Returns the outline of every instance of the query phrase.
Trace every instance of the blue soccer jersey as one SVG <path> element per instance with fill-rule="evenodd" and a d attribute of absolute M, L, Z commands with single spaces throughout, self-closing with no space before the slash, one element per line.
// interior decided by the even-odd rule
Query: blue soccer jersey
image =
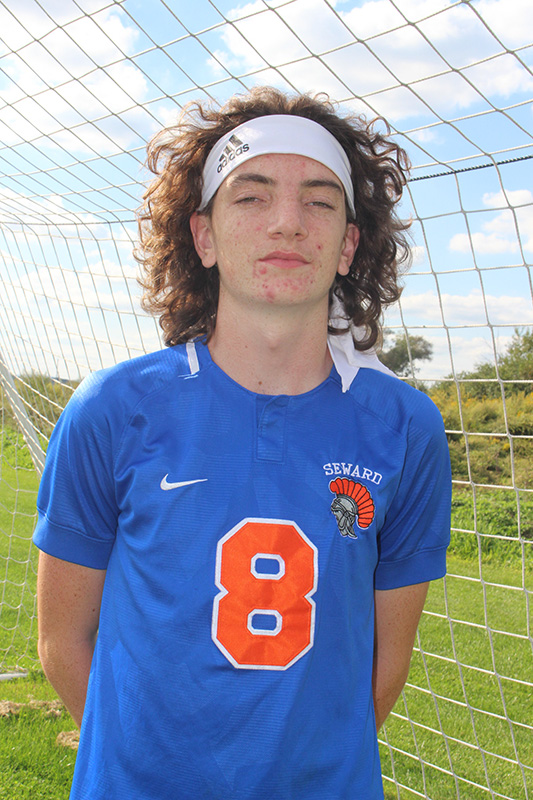
<path fill-rule="evenodd" d="M 53 431 L 38 500 L 39 520 L 34 539 L 38 547 L 57 558 L 108 571 L 71 796 L 75 800 L 168 800 L 315 800 L 379 800 L 383 794 L 371 689 L 374 636 L 374 592 L 443 577 L 450 522 L 450 474 L 447 444 L 439 412 L 426 396 L 392 377 L 362 368 L 345 394 L 336 371 L 311 392 L 295 396 L 264 396 L 245 390 L 217 367 L 203 343 L 166 349 L 90 376 L 79 387 Z"/>

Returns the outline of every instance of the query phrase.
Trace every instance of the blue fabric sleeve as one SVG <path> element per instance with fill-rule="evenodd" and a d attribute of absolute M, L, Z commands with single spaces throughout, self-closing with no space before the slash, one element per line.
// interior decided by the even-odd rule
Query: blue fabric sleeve
<path fill-rule="evenodd" d="M 444 576 L 446 572 L 446 551 L 450 538 L 451 492 L 451 472 L 448 445 L 440 412 L 428 398 L 424 397 L 419 412 L 411 420 L 407 434 L 407 444 L 405 462 L 398 488 L 379 535 L 379 561 L 375 575 L 375 588 L 379 590 L 392 589 L 436 579 Z"/>
<path fill-rule="evenodd" d="M 37 502 L 39 517 L 33 539 L 38 548 L 55 557 L 92 568 L 105 569 L 114 543 L 118 515 L 113 476 L 113 444 L 120 432 L 113 429 L 115 423 L 112 417 L 113 398 L 107 395 L 104 402 L 101 390 L 101 372 L 86 378 L 76 391 L 63 412 L 51 436 Z"/>

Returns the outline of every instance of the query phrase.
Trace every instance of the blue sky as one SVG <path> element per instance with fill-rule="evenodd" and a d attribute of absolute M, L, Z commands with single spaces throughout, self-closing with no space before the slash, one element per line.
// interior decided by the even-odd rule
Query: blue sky
<path fill-rule="evenodd" d="M 413 217 L 414 256 L 401 304 L 387 314 L 386 323 L 395 330 L 402 326 L 433 341 L 435 358 L 421 368 L 420 377 L 429 379 L 466 369 L 506 348 L 515 326 L 533 324 L 531 273 L 533 238 L 533 127 L 533 8 L 530 0 L 474 0 L 462 4 L 441 0 L 278 0 L 241 3 L 237 0 L 109 1 L 99 0 L 18 0 L 17 4 L 0 2 L 0 272 L 6 290 L 0 320 L 8 335 L 1 345 L 15 372 L 36 365 L 54 373 L 74 375 L 159 346 L 155 323 L 137 314 L 136 265 L 130 253 L 136 230 L 132 215 L 141 198 L 145 143 L 163 125 L 171 125 L 184 102 L 199 98 L 221 101 L 246 87 L 266 83 L 293 91 L 327 91 L 344 110 L 386 117 L 412 160 L 412 178 L 402 206 L 402 215 Z M 473 170 L 482 165 L 517 159 L 512 163 Z"/>

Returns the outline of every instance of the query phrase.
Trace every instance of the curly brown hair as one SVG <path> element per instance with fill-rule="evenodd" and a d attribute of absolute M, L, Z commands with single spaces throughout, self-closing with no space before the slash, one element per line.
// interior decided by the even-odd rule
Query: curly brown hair
<path fill-rule="evenodd" d="M 346 321 L 366 332 L 354 344 L 358 350 L 368 350 L 380 339 L 382 310 L 400 297 L 399 268 L 408 264 L 410 251 L 405 233 L 409 225 L 398 218 L 395 207 L 402 193 L 409 164 L 406 152 L 388 137 L 390 130 L 385 122 L 386 135 L 376 131 L 376 120 L 370 123 L 357 116 L 340 116 L 327 96 L 287 95 L 271 87 L 258 87 L 243 95 L 236 95 L 219 109 L 203 106 L 198 102 L 191 103 L 183 111 L 176 125 L 159 132 L 149 144 L 147 165 L 156 176 L 148 188 L 138 215 L 140 240 L 135 256 L 142 268 L 143 309 L 160 316 L 165 344 L 170 346 L 202 336 L 209 339 L 215 327 L 219 287 L 218 269 L 203 269 L 196 251 L 189 225 L 190 216 L 199 208 L 202 189 L 202 171 L 208 154 L 219 138 L 242 123 L 254 118 L 274 114 L 300 115 L 319 123 L 334 135 L 345 151 L 351 164 L 360 241 L 348 276 L 337 275 L 330 294 L 330 307 L 334 296 L 340 300 Z M 203 213 L 210 214 L 211 202 Z M 331 333 L 342 332 L 337 328 L 330 328 Z"/>

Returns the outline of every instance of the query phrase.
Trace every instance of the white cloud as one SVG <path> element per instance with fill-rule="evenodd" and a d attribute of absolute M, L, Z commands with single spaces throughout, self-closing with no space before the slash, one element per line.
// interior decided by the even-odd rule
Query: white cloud
<path fill-rule="evenodd" d="M 89 17 L 84 17 L 66 26 L 65 31 L 73 40 L 83 46 L 84 50 L 95 63 L 102 66 L 112 63 L 125 54 L 129 55 L 133 53 L 139 34 L 137 28 L 127 23 L 128 17 L 118 15 L 111 7 L 100 11 Z"/>
<path fill-rule="evenodd" d="M 397 81 L 392 73 L 384 66 L 378 60 L 363 44 L 353 44 L 347 48 L 325 55 L 323 61 L 337 74 L 341 76 L 343 80 L 357 96 L 361 96 L 386 89 L 397 85 Z"/>
<path fill-rule="evenodd" d="M 511 47 L 519 47 L 531 43 L 531 27 L 533 12 L 530 0 L 474 0 L 473 5 L 480 13 L 497 36 L 503 40 L 504 45 Z"/>
<path fill-rule="evenodd" d="M 380 113 L 395 121 L 421 114 L 427 116 L 430 112 L 418 99 L 398 84 L 413 81 L 423 100 L 443 115 L 470 108 L 483 100 L 468 80 L 478 85 L 481 93 L 493 97 L 508 97 L 511 93 L 531 91 L 533 84 L 531 76 L 512 55 L 496 56 L 502 48 L 475 14 L 472 7 L 447 0 L 398 0 L 394 5 L 387 0 L 371 0 L 345 12 L 340 3 L 327 4 L 321 0 L 296 0 L 286 6 L 280 5 L 276 14 L 259 1 L 235 7 L 228 15 L 236 22 L 221 29 L 225 47 L 216 54 L 230 70 L 243 72 L 264 68 L 263 60 L 274 66 L 294 62 L 290 67 L 290 79 L 298 88 L 328 90 L 332 84 L 325 71 L 310 79 L 304 48 L 278 18 L 283 17 L 315 55 L 324 54 L 323 58 L 336 72 L 339 81 L 346 83 L 357 96 L 398 86 L 397 91 L 387 91 L 369 98 L 368 103 Z M 513 39 L 517 19 L 533 21 L 533 10 L 522 0 L 486 0 L 477 4 L 481 12 L 490 11 L 490 19 L 498 19 L 498 30 L 507 32 Z M 477 58 L 485 63 L 465 69 L 464 75 L 451 69 L 472 64 Z M 375 64 L 374 69 L 365 68 L 365 60 Z M 331 12 L 330 5 L 337 6 L 337 16 Z M 357 40 L 367 40 L 367 45 L 356 45 Z M 440 56 L 445 53 L 451 67 Z M 350 42 L 349 31 L 356 37 Z M 509 14 L 509 31 L 505 25 Z"/>
<path fill-rule="evenodd" d="M 22 139 L 29 140 L 35 138 L 42 134 L 48 135 L 53 132 L 57 131 L 62 125 L 55 117 L 53 108 L 46 109 L 46 104 L 36 102 L 32 97 L 26 97 L 16 104 L 15 108 L 10 110 L 6 109 L 2 115 L 4 123 L 9 125 L 12 131 L 17 133 Z M 57 97 L 54 92 L 49 92 L 53 97 Z M 75 119 L 71 116 L 72 123 Z"/>
<path fill-rule="evenodd" d="M 447 72 L 446 74 L 438 75 L 414 84 L 414 89 L 430 107 L 443 116 L 452 115 L 460 110 L 467 109 L 482 99 L 474 87 L 458 72 Z M 403 116 L 408 116 L 412 113 L 411 109 L 406 109 Z"/>
<path fill-rule="evenodd" d="M 117 114 L 129 108 L 137 102 L 141 103 L 147 95 L 147 82 L 141 71 L 131 65 L 121 62 L 105 71 L 101 70 L 94 72 L 84 80 L 84 84 L 95 98 L 99 98 L 106 108 Z"/>
<path fill-rule="evenodd" d="M 517 190 L 507 190 L 494 193 L 487 193 L 483 195 L 483 201 L 486 206 L 496 208 L 505 207 L 510 205 L 515 207 L 533 204 L 533 193 L 527 189 L 521 189 Z"/>
<path fill-rule="evenodd" d="M 418 97 L 408 86 L 401 86 L 376 94 L 366 97 L 369 106 L 378 114 L 391 122 L 400 120 L 410 116 L 416 116 L 427 117 L 431 113 L 424 101 Z"/>
<path fill-rule="evenodd" d="M 511 54 L 505 54 L 484 63 L 464 69 L 463 74 L 478 87 L 480 92 L 490 97 L 495 96 L 506 98 L 517 92 L 530 92 L 533 88 L 533 77 Z"/>
<path fill-rule="evenodd" d="M 97 237 L 99 230 L 93 227 L 101 222 L 97 217 L 86 212 L 79 212 L 66 208 L 63 197 L 51 194 L 46 197 L 37 198 L 32 196 L 22 194 L 3 187 L 0 191 L 0 208 L 5 220 L 11 220 L 28 227 L 29 236 L 35 223 L 52 227 L 56 233 L 66 238 L 78 238 L 80 233 L 80 227 L 91 226 Z"/>
<path fill-rule="evenodd" d="M 3 3 L 0 9 L 0 28 L 4 42 L 14 50 L 24 47 L 36 37 L 46 35 L 54 26 L 53 22 L 44 11 L 32 0 L 17 0 L 16 9 L 12 6 L 11 13 Z"/>
<path fill-rule="evenodd" d="M 138 33 L 137 28 L 125 22 L 126 18 L 112 9 L 105 9 L 93 15 L 95 20 L 86 16 L 50 31 L 48 26 L 40 41 L 32 41 L 3 59 L 2 66 L 11 81 L 1 93 L 5 104 L 0 113 L 4 144 L 11 145 L 34 140 L 40 135 L 59 131 L 80 121 L 111 117 L 108 130 L 117 147 L 111 147 L 106 137 L 93 131 L 86 132 L 86 144 L 74 135 L 57 133 L 56 142 L 78 153 L 91 152 L 91 148 L 105 155 L 127 148 L 136 142 L 136 136 L 124 126 L 116 123 L 116 116 L 147 100 L 148 84 L 143 72 L 131 62 L 122 60 L 125 54 L 132 52 Z M 40 30 L 38 7 L 25 0 L 21 0 L 20 16 L 30 30 Z M 67 2 L 65 11 L 72 19 L 72 6 Z M 14 29 L 14 40 L 8 43 L 13 47 L 18 38 Z M 56 18 L 60 23 L 64 21 L 58 11 Z M 94 20 L 99 22 L 107 35 L 102 32 Z M 31 26 L 32 18 L 38 22 Z"/>
<path fill-rule="evenodd" d="M 299 41 L 297 37 L 274 11 L 268 10 L 246 19 L 237 20 L 234 24 L 223 29 L 223 37 L 227 48 L 233 58 L 232 63 L 241 62 L 241 69 L 250 70 L 263 67 L 267 62 L 272 65 L 276 65 L 303 58 L 309 55 L 309 51 Z"/>
<path fill-rule="evenodd" d="M 449 9 L 453 4 L 453 0 L 400 0 L 395 4 L 409 22 L 417 22 L 433 15 L 439 14 L 441 11 Z"/>
<path fill-rule="evenodd" d="M 501 326 L 508 329 L 515 326 L 533 324 L 533 306 L 530 299 L 510 294 L 506 295 L 482 294 L 481 290 L 471 291 L 467 296 L 444 293 L 439 297 L 434 291 L 409 294 L 407 288 L 400 301 L 402 316 L 398 314 L 397 305 L 387 311 L 385 325 L 397 329 L 404 323 L 411 334 L 421 335 L 433 345 L 433 355 L 430 362 L 421 362 L 418 377 L 422 380 L 435 380 L 452 373 L 452 363 L 457 372 L 470 369 L 477 363 L 494 360 L 492 336 L 489 326 Z M 504 352 L 512 337 L 511 331 L 508 335 L 498 335 L 497 347 L 500 353 Z M 450 343 L 442 322 L 450 326 L 449 333 Z"/>
<path fill-rule="evenodd" d="M 427 252 L 425 247 L 420 245 L 411 246 L 412 266 L 418 266 L 426 261 L 427 257 Z"/>
<path fill-rule="evenodd" d="M 135 308 L 125 277 L 117 277 L 122 270 L 115 262 L 96 262 L 81 270 L 66 270 L 59 267 L 49 268 L 40 268 L 26 275 L 20 282 L 20 289 L 26 293 L 35 293 L 38 298 L 43 297 L 58 308 L 69 309 L 73 306 L 122 312 L 132 312 Z"/>
<path fill-rule="evenodd" d="M 437 379 L 452 373 L 452 361 L 455 373 L 471 371 L 473 367 L 481 363 L 494 363 L 494 349 L 490 330 L 484 336 L 458 333 L 454 331 L 450 337 L 450 344 L 442 338 L 427 336 L 433 345 L 433 360 L 426 365 L 421 365 L 420 377 L 429 380 Z M 500 353 L 506 349 L 512 338 L 511 336 L 498 336 L 498 348 Z"/>
<path fill-rule="evenodd" d="M 406 324 L 423 324 L 440 325 L 443 319 L 447 325 L 484 325 L 488 323 L 495 325 L 533 324 L 533 311 L 531 300 L 521 296 L 484 294 L 479 290 L 475 290 L 466 295 L 456 295 L 444 293 L 439 296 L 433 291 L 410 295 L 405 292 L 401 299 L 401 307 Z"/>
<path fill-rule="evenodd" d="M 248 3 L 242 6 L 238 6 L 232 9 L 227 12 L 227 18 L 233 21 L 241 19 L 261 12 L 267 10 L 267 8 L 263 0 L 255 0 L 255 2 Z"/>
<path fill-rule="evenodd" d="M 331 50 L 352 42 L 353 38 L 349 29 L 344 20 L 334 13 L 330 5 L 322 0 L 299 0 L 299 3 L 289 3 L 279 8 L 278 12 L 291 28 L 297 32 L 298 36 L 312 52 L 322 52 L 326 50 Z"/>
<path fill-rule="evenodd" d="M 88 14 L 92 14 L 97 11 L 109 8 L 109 0 L 75 0 L 76 6 L 80 8 Z M 59 8 L 63 8 L 67 3 L 63 0 L 47 0 L 48 3 L 55 3 Z M 72 0 L 67 0 L 67 2 L 72 2 Z"/>
<path fill-rule="evenodd" d="M 397 30 L 383 35 L 369 43 L 371 48 L 384 62 L 393 66 L 392 70 L 399 81 L 405 83 L 424 79 L 449 70 L 446 64 L 415 27 L 404 27 Z"/>
<path fill-rule="evenodd" d="M 95 152 L 104 156 L 124 150 L 137 143 L 137 132 L 149 132 L 145 123 L 132 132 L 121 121 L 119 115 L 136 112 L 138 118 L 144 120 L 146 115 L 138 105 L 146 95 L 147 83 L 141 72 L 129 64 L 119 64 L 112 69 L 112 77 L 102 70 L 94 72 L 82 81 L 71 81 L 53 90 L 35 94 L 35 99 L 28 96 L 0 110 L 0 125 L 3 125 L 3 143 L 11 146 L 24 141 L 34 141 L 42 135 L 51 136 L 62 147 L 77 155 Z M 92 119 L 99 120 L 106 119 L 109 139 L 95 127 L 82 129 L 73 127 L 84 123 L 89 126 Z M 128 87 L 126 92 L 121 86 Z"/>
<path fill-rule="evenodd" d="M 430 331 L 413 330 L 412 334 L 421 335 L 431 343 L 433 347 L 432 359 L 427 362 L 420 362 L 417 375 L 420 380 L 437 380 L 453 373 L 453 369 L 457 373 L 472 369 L 473 365 L 486 361 L 494 361 L 494 356 L 490 334 L 485 336 L 477 335 L 463 335 L 453 332 L 450 337 L 450 343 L 446 337 Z"/>
<path fill-rule="evenodd" d="M 500 213 L 492 217 L 481 225 L 481 230 L 473 232 L 471 236 L 464 233 L 460 233 L 453 236 L 450 241 L 449 246 L 452 251 L 467 253 L 474 249 L 474 253 L 481 254 L 491 254 L 518 253 L 520 249 L 517 231 L 520 235 L 523 247 L 526 252 L 533 252 L 533 193 L 526 189 L 493 193 L 486 193 L 483 197 L 483 203 L 487 208 L 498 209 L 503 209 Z"/>
<path fill-rule="evenodd" d="M 39 70 L 34 70 L 28 66 L 18 54 L 6 56 L 2 59 L 2 68 L 6 75 L 12 81 L 6 86 L 2 88 L 2 100 L 5 105 L 13 104 L 25 96 L 46 90 L 46 84 L 39 75 Z"/>
<path fill-rule="evenodd" d="M 34 369 L 65 377 L 75 377 L 139 354 L 161 348 L 161 341 L 155 320 L 140 311 L 134 269 L 110 260 L 95 259 L 83 269 L 64 269 L 54 266 L 31 269 L 21 277 L 8 269 L 4 270 L 4 297 L 0 312 L 11 323 L 0 332 L 0 346 L 20 372 Z M 33 342 L 30 354 L 18 343 Z M 0 253 L 0 260 L 7 264 L 10 260 L 8 253 Z M 8 329 L 18 332 L 17 336 L 7 336 Z"/>
<path fill-rule="evenodd" d="M 316 59 L 309 59 L 304 62 L 300 62 L 295 64 L 290 64 L 280 69 L 284 77 L 300 92 L 314 92 L 320 86 L 320 91 L 325 92 L 332 97 L 341 97 L 346 95 L 347 91 L 343 84 L 337 78 L 334 71 L 330 70 L 320 61 Z"/>
<path fill-rule="evenodd" d="M 439 126 L 434 126 L 412 131 L 409 135 L 414 140 L 423 144 L 436 141 L 439 142 L 443 140 L 440 135 Z"/>
<path fill-rule="evenodd" d="M 471 370 L 474 365 L 484 362 L 494 363 L 494 348 L 490 328 L 468 330 L 462 329 L 449 330 L 449 337 L 444 329 L 439 329 L 420 327 L 407 323 L 407 329 L 410 335 L 421 336 L 432 344 L 433 350 L 431 360 L 416 363 L 418 379 L 424 381 L 438 380 L 455 372 Z M 503 353 L 513 337 L 504 335 L 498 337 L 497 344 L 499 353 Z M 394 332 L 403 332 L 403 328 L 398 322 Z"/>
<path fill-rule="evenodd" d="M 405 18 L 400 11 L 405 12 L 412 3 L 396 3 L 398 10 L 387 0 L 371 0 L 358 7 L 354 8 L 347 12 L 340 10 L 339 14 L 356 36 L 361 39 L 366 39 L 395 29 L 406 24 Z"/>
<path fill-rule="evenodd" d="M 39 74 L 45 77 L 46 82 L 53 86 L 63 81 L 66 77 L 77 78 L 94 69 L 95 65 L 84 49 L 83 42 L 77 42 L 67 35 L 63 29 L 56 28 L 42 39 L 42 43 L 36 42 L 18 53 L 26 63 Z M 59 62 L 52 67 L 51 63 L 53 58 Z M 56 58 L 60 52 L 61 58 Z"/>
<path fill-rule="evenodd" d="M 457 234 L 452 237 L 449 244 L 450 250 L 455 252 L 470 253 L 472 248 L 476 254 L 493 254 L 514 253 L 518 252 L 518 241 L 513 242 L 496 234 L 488 234 L 477 232 L 470 235 L 463 233 Z"/>

